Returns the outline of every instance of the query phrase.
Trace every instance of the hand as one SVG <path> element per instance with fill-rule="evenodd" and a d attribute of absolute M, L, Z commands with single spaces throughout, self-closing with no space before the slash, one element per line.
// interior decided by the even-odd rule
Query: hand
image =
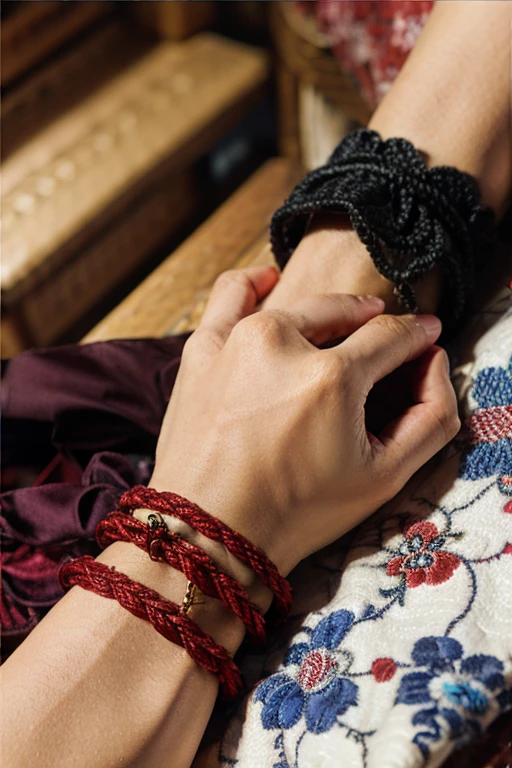
<path fill-rule="evenodd" d="M 382 316 L 383 301 L 346 295 L 314 296 L 299 302 L 289 311 L 253 311 L 279 278 L 274 268 L 265 267 L 226 273 L 217 281 L 199 328 L 187 342 L 177 380 L 163 423 L 151 485 L 160 490 L 171 490 L 195 502 L 263 548 L 285 575 L 303 558 L 341 536 L 400 490 L 408 478 L 456 434 L 460 426 L 444 350 L 432 346 L 442 327 L 433 316 Z M 420 358 L 420 369 L 414 387 L 415 403 L 375 436 L 365 428 L 365 401 L 374 384 L 405 362 Z M 346 340 L 326 350 L 317 346 L 348 335 Z"/>

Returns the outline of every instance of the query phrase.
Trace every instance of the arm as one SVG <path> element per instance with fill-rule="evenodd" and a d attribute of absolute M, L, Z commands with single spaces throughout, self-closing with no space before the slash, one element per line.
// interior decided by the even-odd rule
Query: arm
<path fill-rule="evenodd" d="M 449 381 L 444 351 L 432 345 L 440 331 L 440 322 L 432 317 L 380 318 L 384 303 L 347 296 L 313 297 L 296 306 L 294 313 L 253 313 L 256 305 L 276 283 L 277 273 L 271 268 L 255 268 L 223 277 L 214 290 L 200 326 L 187 345 L 159 439 L 152 485 L 159 490 L 171 490 L 192 500 L 261 547 L 285 575 L 305 557 L 341 536 L 384 502 L 459 429 L 455 397 Z M 9 768 L 106 765 L 183 768 L 192 762 L 217 695 L 217 681 L 142 620 L 136 618 L 112 601 L 74 586 L 39 624 L 2 667 L 1 723 L 3 761 Z M 376 381 L 406 361 L 419 358 L 415 395 L 416 404 L 378 435 L 366 433 L 364 408 L 366 394 Z M 185 593 L 186 579 L 163 563 L 155 563 L 133 545 L 118 542 L 108 547 L 98 558 L 180 604 Z M 240 622 L 215 600 L 193 608 L 191 618 L 234 654 L 244 635 Z M 248 590 L 264 612 L 269 605 L 269 593 L 255 582 Z M 321 351 L 317 345 L 352 333 L 342 345 Z"/>
<path fill-rule="evenodd" d="M 484 202 L 493 208 L 499 219 L 509 204 L 512 181 L 511 80 L 512 1 L 508 0 L 443 0 L 437 3 L 414 49 L 392 87 L 371 119 L 369 127 L 379 132 L 385 139 L 396 136 L 406 138 L 426 154 L 428 166 L 452 165 L 475 176 L 479 182 Z M 283 273 L 282 279 L 265 304 L 266 308 L 287 306 L 309 292 L 336 290 L 356 294 L 371 294 L 383 297 L 389 311 L 399 312 L 393 293 L 393 285 L 379 274 L 367 252 L 347 220 L 332 215 L 316 221 L 310 232 L 299 245 Z M 439 275 L 433 271 L 416 291 L 422 311 L 434 312 L 440 296 L 441 282 Z"/>
<path fill-rule="evenodd" d="M 115 602 L 74 586 L 58 603 L 3 665 L 1 672 L 1 720 L 3 764 L 14 768 L 29 766 L 99 766 L 123 765 L 144 768 L 190 766 L 211 713 L 218 689 L 216 678 L 197 666 L 182 649 L 160 636 L 149 623 L 134 617 Z M 133 545 L 118 542 L 108 547 L 98 559 L 159 592 L 165 597 L 181 604 L 186 588 L 186 577 L 164 564 L 155 563 Z M 215 640 L 234 653 L 243 639 L 244 627 L 221 604 L 212 600 L 207 605 L 194 607 L 192 616 Z"/>

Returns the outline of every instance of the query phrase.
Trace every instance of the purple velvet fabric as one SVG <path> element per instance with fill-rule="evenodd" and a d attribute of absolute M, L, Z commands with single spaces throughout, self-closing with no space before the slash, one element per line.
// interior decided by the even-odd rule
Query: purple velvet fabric
<path fill-rule="evenodd" d="M 187 335 L 164 339 L 124 340 L 28 351 L 2 364 L 2 448 L 4 469 L 22 466 L 38 474 L 51 459 L 55 465 L 36 486 L 13 488 L 2 493 L 2 595 L 0 619 L 3 635 L 22 638 L 63 594 L 57 578 L 59 569 L 64 560 L 86 553 L 96 554 L 100 551 L 94 540 L 94 531 L 99 520 L 115 507 L 121 494 L 134 483 L 148 482 L 159 430 L 177 373 Z"/>

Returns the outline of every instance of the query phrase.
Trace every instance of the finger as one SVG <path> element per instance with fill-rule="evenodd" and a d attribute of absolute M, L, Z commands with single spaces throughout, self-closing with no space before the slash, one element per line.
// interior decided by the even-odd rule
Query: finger
<path fill-rule="evenodd" d="M 309 297 L 293 304 L 289 311 L 292 323 L 303 336 L 317 346 L 350 334 L 383 311 L 385 306 L 384 301 L 378 297 L 368 296 L 356 296 L 348 294 L 327 294 Z"/>
<path fill-rule="evenodd" d="M 386 427 L 378 437 L 370 440 L 378 469 L 397 478 L 402 485 L 456 435 L 460 428 L 460 422 L 457 411 L 457 401 L 449 375 L 447 355 L 443 349 L 433 345 L 420 359 L 421 363 L 414 386 L 414 396 L 418 402 Z"/>
<path fill-rule="evenodd" d="M 279 279 L 279 274 L 276 268 L 272 266 L 260 266 L 237 270 L 231 270 L 223 273 L 217 278 L 211 293 L 199 327 L 214 333 L 221 342 L 225 342 L 234 326 L 242 319 L 253 312 L 258 304 L 272 289 Z"/>
<path fill-rule="evenodd" d="M 351 367 L 359 373 L 354 377 L 366 395 L 375 383 L 404 363 L 418 357 L 432 345 L 441 333 L 441 322 L 434 315 L 405 315 L 401 316 L 383 315 L 371 320 L 353 334 L 335 349 L 331 350 L 330 354 L 340 354 Z"/>

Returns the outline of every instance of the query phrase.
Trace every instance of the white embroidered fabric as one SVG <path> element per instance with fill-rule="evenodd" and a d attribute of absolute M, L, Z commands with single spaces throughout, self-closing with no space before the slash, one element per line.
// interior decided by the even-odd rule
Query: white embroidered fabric
<path fill-rule="evenodd" d="M 477 737 L 498 715 L 512 707 L 512 302 L 510 290 L 505 288 L 476 316 L 453 354 L 457 362 L 452 375 L 460 400 L 464 429 L 433 463 L 414 477 L 402 493 L 357 531 L 349 545 L 346 539 L 311 558 L 292 575 L 295 596 L 293 618 L 275 639 L 265 659 L 254 657 L 245 660 L 246 675 L 256 683 L 250 696 L 234 715 L 220 745 L 218 765 L 246 768 L 416 768 L 439 766 L 454 749 Z"/>

